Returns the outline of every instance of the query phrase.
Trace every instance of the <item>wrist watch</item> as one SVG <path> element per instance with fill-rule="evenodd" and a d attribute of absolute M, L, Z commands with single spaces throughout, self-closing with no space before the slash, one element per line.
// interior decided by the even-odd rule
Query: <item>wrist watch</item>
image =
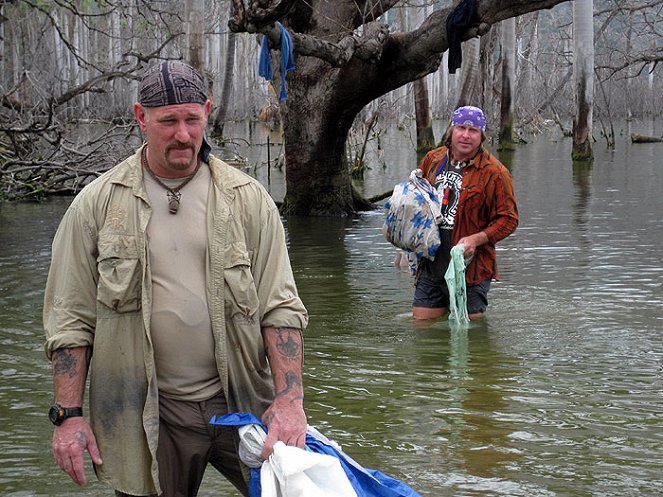
<path fill-rule="evenodd" d="M 63 407 L 59 404 L 55 404 L 49 408 L 49 419 L 54 425 L 58 426 L 65 420 L 71 417 L 79 417 L 83 416 L 83 412 L 82 407 Z"/>

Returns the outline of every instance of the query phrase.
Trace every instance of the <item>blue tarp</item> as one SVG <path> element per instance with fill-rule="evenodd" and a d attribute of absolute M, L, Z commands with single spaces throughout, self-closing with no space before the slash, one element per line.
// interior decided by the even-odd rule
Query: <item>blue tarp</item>
<path fill-rule="evenodd" d="M 341 465 L 358 497 L 422 497 L 418 493 L 402 482 L 373 469 L 363 468 L 348 456 L 331 445 L 316 437 L 309 432 L 306 436 L 306 449 L 318 453 L 330 455 L 339 459 Z M 213 417 L 210 423 L 231 426 L 243 426 L 256 423 L 266 431 L 268 430 L 257 417 L 250 413 L 231 413 L 226 415 Z M 261 493 L 260 478 L 260 468 L 251 468 L 250 497 L 260 497 Z"/>

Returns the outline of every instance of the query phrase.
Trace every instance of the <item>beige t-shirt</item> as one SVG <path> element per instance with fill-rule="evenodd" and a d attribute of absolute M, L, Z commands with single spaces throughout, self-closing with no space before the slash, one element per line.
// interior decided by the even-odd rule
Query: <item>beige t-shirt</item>
<path fill-rule="evenodd" d="M 174 399 L 197 401 L 209 399 L 222 390 L 214 354 L 215 349 L 206 292 L 207 224 L 207 201 L 211 178 L 209 167 L 203 163 L 194 178 L 180 190 L 181 198 L 178 212 L 172 215 L 168 209 L 168 199 L 165 189 L 155 181 L 147 171 L 143 173 L 145 185 L 152 208 L 152 215 L 147 228 L 153 292 L 152 299 L 151 337 L 154 345 L 157 380 L 160 394 Z M 163 183 L 173 188 L 184 180 L 160 178 Z"/>

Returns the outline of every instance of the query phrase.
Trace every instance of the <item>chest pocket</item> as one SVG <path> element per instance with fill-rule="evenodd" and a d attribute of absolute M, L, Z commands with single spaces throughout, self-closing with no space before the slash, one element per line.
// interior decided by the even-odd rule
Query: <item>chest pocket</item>
<path fill-rule="evenodd" d="M 251 270 L 251 265 L 249 255 L 245 245 L 242 243 L 234 243 L 226 246 L 225 259 L 224 281 L 225 283 L 225 310 L 226 314 L 232 317 L 236 317 L 243 316 L 249 318 L 255 316 L 258 311 L 259 303 L 256 286 Z"/>
<path fill-rule="evenodd" d="M 132 235 L 114 234 L 100 234 L 98 243 L 99 251 L 97 262 L 99 277 L 97 288 L 97 301 L 103 305 L 99 310 L 103 311 L 105 307 L 112 312 L 117 313 L 135 312 L 141 310 L 141 289 L 142 269 L 140 261 L 136 237 Z"/>

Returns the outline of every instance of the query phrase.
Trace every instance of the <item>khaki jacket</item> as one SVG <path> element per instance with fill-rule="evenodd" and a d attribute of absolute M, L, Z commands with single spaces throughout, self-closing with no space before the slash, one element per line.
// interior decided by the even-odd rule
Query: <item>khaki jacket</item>
<path fill-rule="evenodd" d="M 89 375 L 89 408 L 91 422 L 104 463 L 95 468 L 99 478 L 117 490 L 133 495 L 160 494 L 156 457 L 158 428 L 158 394 L 152 343 L 150 334 L 151 282 L 148 242 L 145 235 L 151 209 L 143 183 L 139 151 L 85 187 L 74 200 L 63 218 L 55 236 L 44 302 L 45 351 L 48 357 L 59 348 L 90 346 L 93 351 Z M 277 207 L 259 182 L 211 155 L 209 162 L 213 184 L 208 197 L 208 244 L 207 293 L 214 335 L 217 366 L 230 411 L 252 412 L 259 418 L 274 399 L 274 387 L 260 328 L 267 326 L 305 329 L 309 317 L 298 295 L 287 251 L 284 231 Z"/>

